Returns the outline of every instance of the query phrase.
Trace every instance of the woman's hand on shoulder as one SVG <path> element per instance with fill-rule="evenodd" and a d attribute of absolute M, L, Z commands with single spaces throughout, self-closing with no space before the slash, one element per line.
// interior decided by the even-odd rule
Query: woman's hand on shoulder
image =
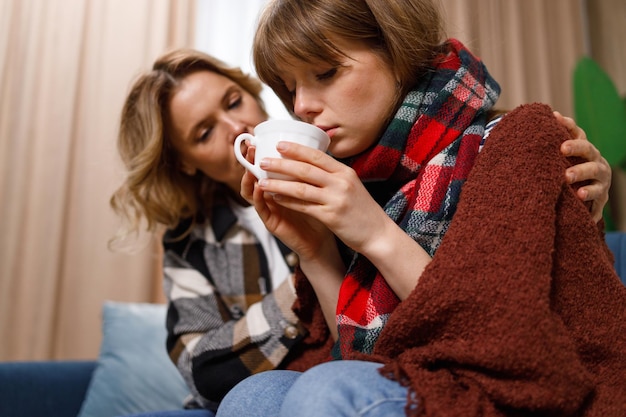
<path fill-rule="evenodd" d="M 603 208 L 608 201 L 612 175 L 611 168 L 606 160 L 592 143 L 588 141 L 586 134 L 582 128 L 580 128 L 572 118 L 565 117 L 558 112 L 554 112 L 557 120 L 565 126 L 570 133 L 571 139 L 564 141 L 561 146 L 561 151 L 563 155 L 568 157 L 574 156 L 583 158 L 586 162 L 571 166 L 566 171 L 566 175 L 567 181 L 571 184 L 584 181 L 589 181 L 589 184 L 581 187 L 577 190 L 577 196 L 583 201 L 592 201 L 591 215 L 597 223 L 602 217 Z"/>

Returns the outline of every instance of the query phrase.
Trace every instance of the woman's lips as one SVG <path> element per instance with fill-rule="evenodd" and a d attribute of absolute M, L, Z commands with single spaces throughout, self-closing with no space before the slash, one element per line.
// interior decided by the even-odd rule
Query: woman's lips
<path fill-rule="evenodd" d="M 333 137 L 336 133 L 338 128 L 336 127 L 320 127 L 321 129 L 325 131 L 331 140 L 333 139 Z"/>

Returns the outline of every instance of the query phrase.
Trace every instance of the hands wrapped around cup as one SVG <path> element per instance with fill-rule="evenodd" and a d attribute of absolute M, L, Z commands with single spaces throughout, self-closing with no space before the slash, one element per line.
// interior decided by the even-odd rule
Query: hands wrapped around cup
<path fill-rule="evenodd" d="M 295 120 L 268 120 L 256 126 L 254 130 L 254 135 L 247 133 L 240 134 L 236 139 L 234 145 L 235 156 L 242 165 L 259 179 L 265 178 L 292 179 L 288 176 L 274 173 L 268 173 L 260 167 L 260 161 L 266 158 L 281 158 L 281 154 L 277 150 L 277 144 L 281 141 L 288 141 L 298 143 L 325 152 L 330 143 L 330 139 L 324 131 L 313 125 L 303 122 Z M 253 162 L 246 160 L 241 151 L 242 143 L 244 140 L 248 141 L 249 146 L 254 146 L 256 150 Z"/>

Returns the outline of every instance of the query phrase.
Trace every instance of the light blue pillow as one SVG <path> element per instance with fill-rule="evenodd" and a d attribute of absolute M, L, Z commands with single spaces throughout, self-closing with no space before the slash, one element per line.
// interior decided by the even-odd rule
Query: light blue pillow
<path fill-rule="evenodd" d="M 183 400 L 190 393 L 180 374 L 167 355 L 165 344 L 166 336 L 165 321 L 166 305 L 139 303 L 129 303 L 106 301 L 103 308 L 103 337 L 98 362 L 78 417 L 110 417 L 145 412 L 182 409 Z"/>

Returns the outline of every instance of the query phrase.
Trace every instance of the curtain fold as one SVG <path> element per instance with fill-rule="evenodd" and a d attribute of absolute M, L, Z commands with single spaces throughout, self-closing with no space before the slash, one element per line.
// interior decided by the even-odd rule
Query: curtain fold
<path fill-rule="evenodd" d="M 193 45 L 194 0 L 4 0 L 0 8 L 0 92 L 0 164 L 2 168 L 0 179 L 0 318 L 0 360 L 91 358 L 97 355 L 100 342 L 100 312 L 104 299 L 127 301 L 154 301 L 159 294 L 154 277 L 158 253 L 148 235 L 138 238 L 142 249 L 132 254 L 110 252 L 106 242 L 114 235 L 119 224 L 108 204 L 109 197 L 123 179 L 123 170 L 116 151 L 116 135 L 122 103 L 134 76 L 149 66 L 156 57 L 170 47 Z"/>
<path fill-rule="evenodd" d="M 626 36 L 626 0 L 586 0 L 584 3 L 588 18 L 588 23 L 590 38 L 590 54 L 610 76 L 622 96 L 626 96 L 626 48 L 625 44 Z"/>

